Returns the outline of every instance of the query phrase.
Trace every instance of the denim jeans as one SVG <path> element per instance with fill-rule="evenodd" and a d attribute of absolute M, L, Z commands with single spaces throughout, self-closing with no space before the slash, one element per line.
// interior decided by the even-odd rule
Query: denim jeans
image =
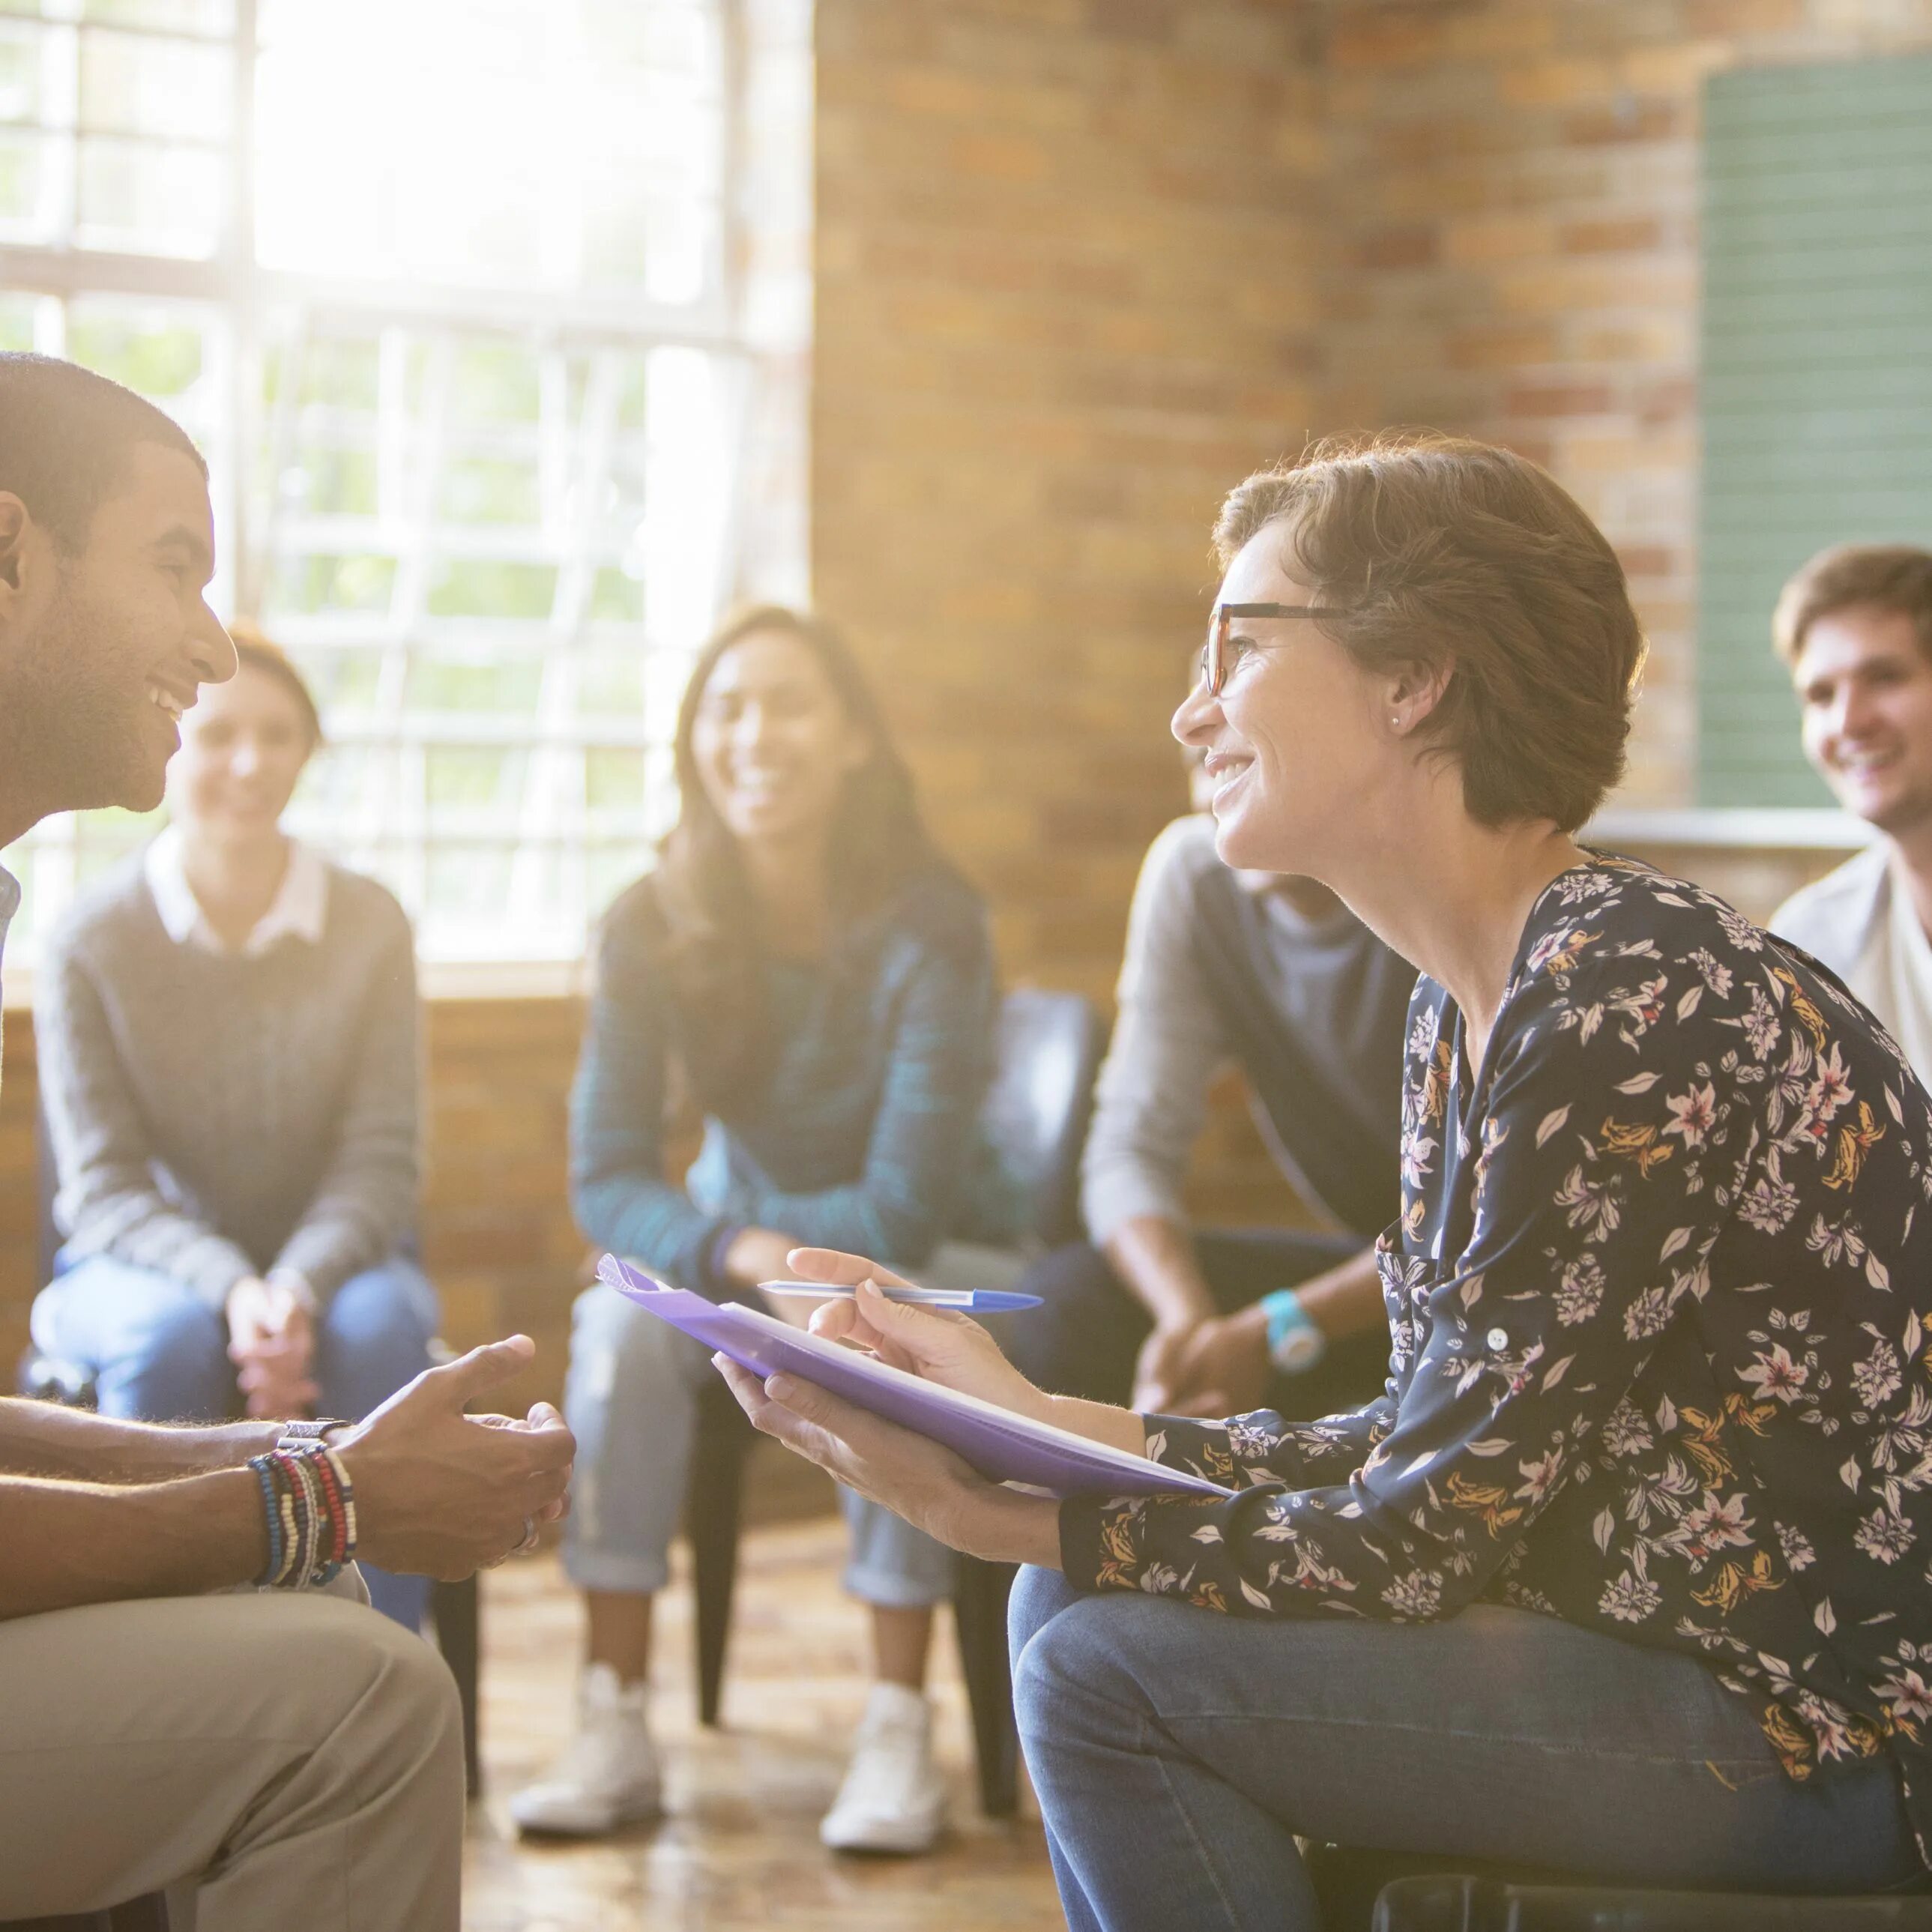
<path fill-rule="evenodd" d="M 1751 1706 L 1691 1658 L 1650 1650 L 1530 1612 L 1479 1604 L 1441 1624 L 1244 1619 L 1137 1592 L 1076 1593 L 1058 1573 L 1028 1568 L 1016 1585 L 1010 1617 L 1016 1712 L 1064 1909 L 1074 1932 L 1319 1931 L 1322 1920 L 1294 1836 L 1366 1848 L 1532 1864 L 1610 1883 L 1805 1892 L 1881 1890 L 1913 1884 L 1919 1869 L 1891 1760 L 1882 1756 L 1793 1784 L 1779 1768 Z"/>
<path fill-rule="evenodd" d="M 43 1351 L 85 1366 L 94 1376 L 101 1414 L 152 1421 L 218 1420 L 236 1413 L 239 1399 L 225 1318 L 176 1278 L 104 1256 L 88 1256 L 59 1274 L 36 1300 L 32 1318 L 34 1340 Z M 440 1320 L 435 1289 L 412 1261 L 398 1255 L 343 1283 L 317 1319 L 313 1378 L 320 1388 L 319 1413 L 360 1419 L 430 1364 L 429 1346 Z M 412 1629 L 419 1627 L 429 1599 L 430 1581 L 363 1565 L 374 1606 Z"/>

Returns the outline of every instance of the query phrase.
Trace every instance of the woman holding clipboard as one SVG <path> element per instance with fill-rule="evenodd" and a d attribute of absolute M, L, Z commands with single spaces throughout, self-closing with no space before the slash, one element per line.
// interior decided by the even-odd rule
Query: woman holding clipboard
<path fill-rule="evenodd" d="M 1224 574 L 1197 681 L 1173 728 L 1204 754 L 1226 862 L 1318 877 L 1419 968 L 1405 1069 L 1402 1214 L 1378 1245 L 1392 1341 L 1386 1394 L 1360 1412 L 1301 1421 L 1263 1412 L 1214 1424 L 1069 1402 L 1028 1385 L 969 1322 L 860 1291 L 814 1323 L 964 1392 L 1227 1485 L 1234 1495 L 1040 1498 L 989 1484 L 950 1453 L 794 1378 L 727 1372 L 758 1424 L 961 1550 L 1027 1564 L 1012 1607 L 1016 1706 L 1064 1904 L 1075 1928 L 1320 1927 L 1296 1835 L 1403 1852 L 1503 1860 L 1611 1882 L 1820 1894 L 1919 1886 L 1932 1838 L 1932 1102 L 1878 1026 L 1824 969 L 1697 887 L 1580 846 L 1574 837 L 1620 775 L 1642 641 L 1616 556 L 1580 508 L 1541 470 L 1504 451 L 1447 439 L 1391 439 L 1317 452 L 1238 488 L 1216 531 Z M 856 1282 L 873 1270 L 853 1255 L 794 1254 L 794 1274 Z"/>
<path fill-rule="evenodd" d="M 796 1244 L 865 1248 L 946 1286 L 998 1290 L 1016 1275 L 1021 1194 L 1001 1174 L 979 1124 L 992 1056 L 998 994 L 983 906 L 924 832 L 909 777 L 848 647 L 820 620 L 766 607 L 738 616 L 701 653 L 682 700 L 674 747 L 681 812 L 656 869 L 620 896 L 603 922 L 591 1012 L 572 1108 L 572 1197 L 586 1236 L 685 1290 L 752 1304 Z M 657 1812 L 662 1781 L 646 1708 L 652 1611 L 681 1506 L 706 1352 L 598 1282 L 576 1304 L 566 1405 L 580 1448 L 564 1563 L 586 1597 L 588 1640 L 578 1732 L 555 1767 L 511 1802 L 524 1830 L 590 1836 Z M 820 1835 L 834 1849 L 911 1853 L 932 1844 L 944 1818 L 922 1682 L 933 1606 L 951 1595 L 952 1552 L 875 1504 L 846 1496 L 853 1540 L 846 1586 L 871 1608 L 876 1674 L 856 1751 Z M 682 1179 L 667 1174 L 667 1115 L 680 1103 L 703 1116 L 702 1150 Z M 802 1322 L 805 1304 L 774 1299 L 775 1310 Z"/>

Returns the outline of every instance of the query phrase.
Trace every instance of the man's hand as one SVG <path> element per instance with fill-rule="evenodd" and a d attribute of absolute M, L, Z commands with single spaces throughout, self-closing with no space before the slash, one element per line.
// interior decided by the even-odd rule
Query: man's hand
<path fill-rule="evenodd" d="M 1144 1404 L 1137 1394 L 1135 1406 L 1144 1412 L 1216 1418 L 1240 1414 L 1262 1406 L 1271 1372 L 1265 1311 L 1258 1304 L 1229 1316 L 1212 1318 L 1198 1323 L 1181 1339 L 1166 1358 L 1169 1378 L 1160 1404 Z"/>
<path fill-rule="evenodd" d="M 311 1413 L 320 1394 L 310 1375 L 314 1352 L 314 1324 L 306 1304 L 289 1283 L 250 1276 L 237 1282 L 228 1296 L 226 1308 L 230 1337 L 228 1354 L 238 1368 L 238 1382 L 250 1417 L 284 1418 Z"/>
<path fill-rule="evenodd" d="M 502 1558 L 525 1541 L 536 1525 L 564 1514 L 575 1442 L 560 1413 L 547 1402 L 535 1405 L 525 1420 L 465 1414 L 464 1408 L 525 1368 L 536 1352 L 530 1338 L 519 1335 L 471 1352 L 456 1361 L 424 1372 L 334 1444 L 355 1490 L 360 1556 L 383 1568 L 454 1581 Z"/>
<path fill-rule="evenodd" d="M 1156 1324 L 1139 1350 L 1135 1370 L 1131 1406 L 1139 1413 L 1178 1413 L 1174 1405 L 1182 1398 L 1183 1366 L 1196 1335 L 1204 1323 L 1199 1319 L 1179 1319 Z"/>

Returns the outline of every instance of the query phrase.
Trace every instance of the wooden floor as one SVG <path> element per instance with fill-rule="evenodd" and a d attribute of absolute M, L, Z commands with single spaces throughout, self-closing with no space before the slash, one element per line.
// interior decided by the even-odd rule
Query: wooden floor
<path fill-rule="evenodd" d="M 940 1757 L 954 1790 L 954 1828 L 938 1853 L 922 1859 L 883 1861 L 836 1857 L 818 1846 L 815 1827 L 835 1789 L 864 1695 L 862 1612 L 837 1590 L 844 1530 L 836 1517 L 748 1530 L 743 1547 L 722 1730 L 706 1733 L 695 1724 L 687 1591 L 680 1582 L 660 1604 L 655 1708 L 668 1772 L 668 1819 L 597 1845 L 530 1846 L 518 1840 L 504 1809 L 507 1793 L 546 1762 L 567 1732 L 579 1640 L 578 1610 L 553 1557 L 513 1563 L 485 1576 L 483 1794 L 472 1810 L 464 1923 L 467 1932 L 730 1932 L 734 1928 L 782 1928 L 782 1932 L 888 1932 L 889 1928 L 1041 1932 L 1061 1925 L 1040 1827 L 1028 1799 L 1019 1823 L 993 1826 L 979 1816 L 973 1796 L 970 1743 L 950 1628 L 943 1619 L 934 1655 Z"/>

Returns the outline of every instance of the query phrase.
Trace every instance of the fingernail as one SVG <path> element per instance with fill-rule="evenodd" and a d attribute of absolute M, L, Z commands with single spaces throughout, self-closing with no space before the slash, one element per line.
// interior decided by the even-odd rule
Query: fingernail
<path fill-rule="evenodd" d="M 786 1402 L 796 1389 L 796 1384 L 790 1376 L 781 1374 L 774 1376 L 767 1380 L 765 1384 L 766 1392 L 770 1397 L 781 1402 Z"/>

